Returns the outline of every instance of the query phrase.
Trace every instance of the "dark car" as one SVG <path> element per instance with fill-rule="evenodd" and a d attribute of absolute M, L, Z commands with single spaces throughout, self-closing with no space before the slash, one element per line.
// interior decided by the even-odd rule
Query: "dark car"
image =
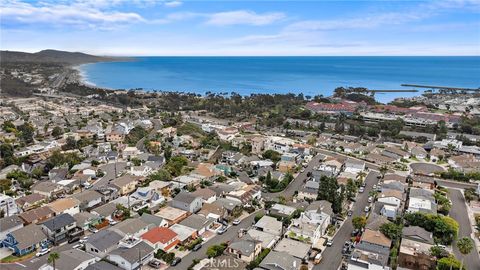
<path fill-rule="evenodd" d="M 357 236 L 360 232 L 360 230 L 356 229 L 353 231 L 352 231 L 351 235 L 352 237 Z"/>
<path fill-rule="evenodd" d="M 200 248 L 201 250 L 202 244 L 198 244 L 196 245 L 192 248 L 192 251 L 198 251 Z"/>
<path fill-rule="evenodd" d="M 76 242 L 80 240 L 80 237 L 74 237 L 76 238 L 72 238 L 68 240 L 68 243 L 72 243 Z"/>
<path fill-rule="evenodd" d="M 172 261 L 170 265 L 172 266 L 176 266 L 177 265 L 181 262 L 181 258 L 179 257 L 175 257 L 173 261 Z"/>
<path fill-rule="evenodd" d="M 160 261 L 155 259 L 151 260 L 148 264 L 150 266 L 155 269 L 159 269 L 161 266 L 162 265 Z"/>

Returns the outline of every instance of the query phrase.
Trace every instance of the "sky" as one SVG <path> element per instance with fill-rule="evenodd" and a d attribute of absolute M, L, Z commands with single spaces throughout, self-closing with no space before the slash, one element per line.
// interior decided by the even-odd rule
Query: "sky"
<path fill-rule="evenodd" d="M 480 55 L 480 0 L 388 1 L 384 0 L 370 1 L 255 1 L 245 0 L 241 1 L 123 0 L 40 0 L 0 0 L 0 49 L 33 52 L 45 49 L 53 49 L 84 52 L 98 55 L 153 56 L 205 56 L 238 55 L 266 56 L 281 55 L 369 56 L 380 55 Z"/>

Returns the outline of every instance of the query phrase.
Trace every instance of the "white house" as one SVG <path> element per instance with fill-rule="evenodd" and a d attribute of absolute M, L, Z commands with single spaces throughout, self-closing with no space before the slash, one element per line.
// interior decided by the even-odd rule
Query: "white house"
<path fill-rule="evenodd" d="M 386 217 L 391 219 L 395 219 L 397 214 L 397 207 L 396 207 L 392 205 L 384 205 L 381 210 L 380 213 L 382 215 Z"/>

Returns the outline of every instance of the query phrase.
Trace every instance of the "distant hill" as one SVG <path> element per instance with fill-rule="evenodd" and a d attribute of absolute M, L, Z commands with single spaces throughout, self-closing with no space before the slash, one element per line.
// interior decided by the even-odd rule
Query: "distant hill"
<path fill-rule="evenodd" d="M 76 64 L 88 63 L 92 62 L 111 61 L 116 61 L 121 60 L 126 58 L 107 57 L 103 57 L 91 55 L 79 52 L 71 52 L 55 50 L 51 50 L 49 49 L 34 53 L 30 53 L 13 51 L 0 51 L 0 62 L 24 62 L 47 63 Z"/>

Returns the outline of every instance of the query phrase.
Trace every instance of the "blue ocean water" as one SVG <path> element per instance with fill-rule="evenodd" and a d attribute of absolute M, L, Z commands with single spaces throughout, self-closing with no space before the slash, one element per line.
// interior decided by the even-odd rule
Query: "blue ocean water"
<path fill-rule="evenodd" d="M 146 90 L 154 90 L 192 92 L 200 94 L 207 92 L 236 92 L 242 95 L 248 95 L 252 93 L 302 93 L 306 95 L 330 95 L 335 88 L 341 86 L 364 87 L 371 89 L 412 89 L 399 86 L 405 83 L 476 88 L 480 87 L 480 56 L 475 56 L 467 57 L 135 57 L 134 61 L 122 62 L 107 62 L 87 64 L 80 66 L 84 79 L 91 84 L 112 89 L 123 89 L 142 88 Z M 420 93 L 390 93 L 375 95 L 379 101 L 388 101 L 398 97 L 414 96 Z"/>

